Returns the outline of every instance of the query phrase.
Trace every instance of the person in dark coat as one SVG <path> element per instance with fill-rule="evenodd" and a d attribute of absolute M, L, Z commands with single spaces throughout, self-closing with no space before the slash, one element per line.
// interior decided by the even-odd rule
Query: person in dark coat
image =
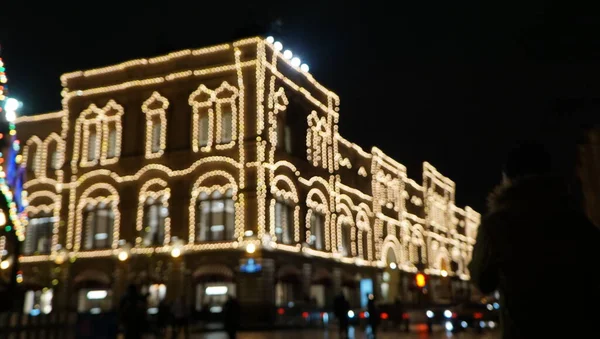
<path fill-rule="evenodd" d="M 172 316 L 170 308 L 166 301 L 164 299 L 159 302 L 158 308 L 157 319 L 157 338 L 164 338 L 166 334 L 166 329 Z"/>
<path fill-rule="evenodd" d="M 223 308 L 224 318 L 224 328 L 228 335 L 230 339 L 235 339 L 237 336 L 237 332 L 239 328 L 241 317 L 241 307 L 237 299 L 233 296 L 229 296 Z"/>
<path fill-rule="evenodd" d="M 485 295 L 498 290 L 500 294 L 501 316 L 504 338 L 540 338 L 544 337 L 567 338 L 583 338 L 597 332 L 596 323 L 600 317 L 600 290 L 598 281 L 589 275 L 600 261 L 598 247 L 600 243 L 600 231 L 585 216 L 573 193 L 573 185 L 569 185 L 569 176 L 558 170 L 551 155 L 539 144 L 525 143 L 513 150 L 506 163 L 502 183 L 491 194 L 488 201 L 489 211 L 477 230 L 476 240 L 469 268 L 472 281 Z"/>
<path fill-rule="evenodd" d="M 141 339 L 143 330 L 146 325 L 146 301 L 145 296 L 139 293 L 136 285 L 133 284 L 129 285 L 126 293 L 121 300 L 119 309 L 121 322 L 124 328 L 125 339 Z"/>
<path fill-rule="evenodd" d="M 348 338 L 348 333 L 349 323 L 348 314 L 350 307 L 349 302 L 342 292 L 335 297 L 334 302 L 334 314 L 338 320 L 339 324 L 339 330 L 340 338 Z"/>
<path fill-rule="evenodd" d="M 374 294 L 368 294 L 367 312 L 369 313 L 368 322 L 371 329 L 370 338 L 375 339 L 377 334 L 377 329 L 379 324 L 380 318 L 380 313 L 378 308 L 375 302 Z"/>

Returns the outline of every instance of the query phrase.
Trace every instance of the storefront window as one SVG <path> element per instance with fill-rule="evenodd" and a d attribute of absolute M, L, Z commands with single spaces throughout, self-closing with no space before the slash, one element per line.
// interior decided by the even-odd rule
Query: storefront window
<path fill-rule="evenodd" d="M 112 290 L 108 289 L 101 289 L 85 288 L 79 290 L 78 295 L 78 312 L 83 313 L 88 313 L 97 314 L 105 312 L 110 311 L 112 307 Z"/>
<path fill-rule="evenodd" d="M 201 283 L 196 285 L 196 310 L 200 311 L 203 310 L 207 310 L 212 313 L 221 313 L 223 306 L 227 300 L 228 296 L 236 297 L 236 287 L 234 283 L 230 282 L 225 282 L 221 283 L 217 282 L 211 282 L 209 283 Z"/>
<path fill-rule="evenodd" d="M 31 290 L 27 291 L 25 295 L 24 309 L 24 313 L 32 316 L 36 316 L 42 314 L 49 314 L 52 310 L 52 305 L 53 291 L 52 289 L 44 288 L 44 289 L 35 291 Z"/>

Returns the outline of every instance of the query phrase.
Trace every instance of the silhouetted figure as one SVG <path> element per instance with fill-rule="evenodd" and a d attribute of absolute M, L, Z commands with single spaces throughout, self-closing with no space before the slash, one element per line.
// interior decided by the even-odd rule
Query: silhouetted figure
<path fill-rule="evenodd" d="M 335 297 L 334 302 L 334 314 L 338 320 L 339 324 L 339 330 L 340 338 L 348 338 L 348 333 L 349 321 L 348 314 L 350 307 L 349 302 L 342 292 Z"/>
<path fill-rule="evenodd" d="M 239 303 L 237 299 L 233 296 L 229 296 L 223 308 L 224 318 L 224 328 L 228 335 L 230 339 L 235 339 L 239 328 L 241 317 L 241 308 Z"/>
<path fill-rule="evenodd" d="M 600 290 L 597 281 L 588 279 L 585 274 L 600 261 L 600 253 L 597 248 L 600 243 L 600 231 L 585 217 L 581 208 L 573 197 L 568 176 L 559 172 L 553 163 L 553 159 L 541 145 L 526 142 L 511 152 L 504 169 L 503 183 L 493 191 L 489 198 L 489 210 L 478 229 L 472 260 L 469 266 L 471 278 L 483 293 L 489 294 L 498 289 L 501 295 L 501 311 L 503 326 L 503 338 L 541 338 L 545 337 L 568 338 L 584 338 L 597 331 L 596 323 L 600 317 Z M 549 322 L 549 318 L 559 320 Z"/>
<path fill-rule="evenodd" d="M 172 338 L 177 338 L 182 330 L 184 333 L 184 338 L 189 338 L 189 324 L 190 310 L 188 305 L 183 295 L 179 295 L 173 302 L 171 310 L 173 318 L 172 331 Z"/>
<path fill-rule="evenodd" d="M 157 319 L 157 337 L 164 338 L 166 334 L 166 329 L 170 319 L 171 319 L 171 314 L 170 307 L 164 299 L 159 302 L 158 308 Z"/>
<path fill-rule="evenodd" d="M 146 304 L 145 297 L 138 291 L 137 286 L 132 284 L 128 286 L 126 293 L 121 300 L 119 309 L 120 315 L 120 319 L 124 329 L 125 339 L 140 339 L 146 324 Z"/>
<path fill-rule="evenodd" d="M 369 314 L 368 321 L 371 331 L 370 338 L 375 339 L 377 334 L 377 329 L 379 324 L 380 318 L 380 313 L 378 308 L 375 302 L 375 299 L 373 294 L 368 294 L 368 297 L 367 310 Z"/>

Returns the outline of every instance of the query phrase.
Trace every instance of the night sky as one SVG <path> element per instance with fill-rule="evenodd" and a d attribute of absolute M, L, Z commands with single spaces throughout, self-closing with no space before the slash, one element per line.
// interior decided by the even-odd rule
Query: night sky
<path fill-rule="evenodd" d="M 500 180 L 500 169 L 506 152 L 516 139 L 537 138 L 551 142 L 552 146 L 573 144 L 580 128 L 596 123 L 600 108 L 600 46 L 598 17 L 592 9 L 553 7 L 527 2 L 514 7 L 493 7 L 453 2 L 423 2 L 387 7 L 388 2 L 302 1 L 243 1 L 244 5 L 223 1 L 194 1 L 192 5 L 182 1 L 62 1 L 55 3 L 8 0 L 0 3 L 0 42 L 7 69 L 11 94 L 23 101 L 25 115 L 60 110 L 60 75 L 66 72 L 109 65 L 136 58 L 154 56 L 176 50 L 206 46 L 257 34 L 272 35 L 309 65 L 316 79 L 341 97 L 340 130 L 344 136 L 366 148 L 376 145 L 409 168 L 409 176 L 420 182 L 422 161 L 427 160 L 456 182 L 458 205 L 468 204 L 483 211 L 486 193 Z"/>

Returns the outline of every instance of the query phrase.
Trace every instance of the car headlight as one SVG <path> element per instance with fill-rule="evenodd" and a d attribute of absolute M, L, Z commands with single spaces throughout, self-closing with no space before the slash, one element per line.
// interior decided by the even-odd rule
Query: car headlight
<path fill-rule="evenodd" d="M 444 312 L 444 316 L 449 319 L 450 318 L 452 317 L 452 312 L 449 310 L 445 310 Z"/>
<path fill-rule="evenodd" d="M 427 310 L 426 312 L 426 316 L 431 319 L 432 318 L 434 317 L 434 312 L 430 311 L 432 310 Z"/>

